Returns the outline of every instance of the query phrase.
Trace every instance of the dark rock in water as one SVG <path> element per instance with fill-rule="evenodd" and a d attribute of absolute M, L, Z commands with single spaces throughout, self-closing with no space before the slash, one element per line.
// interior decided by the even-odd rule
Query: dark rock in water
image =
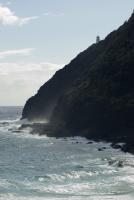
<path fill-rule="evenodd" d="M 103 151 L 103 149 L 102 148 L 98 148 L 98 151 Z"/>
<path fill-rule="evenodd" d="M 93 144 L 93 142 L 91 141 L 86 144 Z"/>
<path fill-rule="evenodd" d="M 31 134 L 37 134 L 41 136 L 42 135 L 49 135 L 49 137 L 56 137 L 56 139 L 59 139 L 60 138 L 63 132 L 63 136 L 65 138 L 64 136 L 68 136 L 68 132 L 66 130 L 61 130 L 63 129 L 58 128 L 55 126 L 48 123 L 32 123 L 30 124 L 24 124 L 20 126 L 18 130 L 20 131 L 21 130 L 28 129 L 26 128 L 31 128 Z M 70 135 L 71 137 L 71 134 Z M 61 132 L 62 131 L 62 133 Z"/>
<path fill-rule="evenodd" d="M 121 148 L 122 151 L 126 152 L 130 152 L 134 154 L 134 142 L 133 137 L 131 140 L 127 140 L 126 143 L 127 144 L 124 144 Z"/>
<path fill-rule="evenodd" d="M 117 161 L 112 159 L 108 161 L 108 164 L 111 165 L 115 164 Z"/>
<path fill-rule="evenodd" d="M 123 146 L 115 143 L 114 145 L 114 142 L 111 146 L 116 149 L 121 149 L 122 147 Z"/>
<path fill-rule="evenodd" d="M 110 165 L 114 165 L 120 168 L 124 167 L 124 161 L 120 160 L 120 161 L 113 159 L 109 160 L 108 163 Z"/>
<path fill-rule="evenodd" d="M 133 121 L 134 113 L 134 12 L 129 20 L 125 23 L 117 30 L 112 32 L 103 40 L 89 47 L 88 49 L 81 53 L 65 67 L 57 72 L 51 79 L 40 88 L 37 94 L 28 100 L 23 110 L 22 118 L 26 118 L 30 120 L 49 120 L 54 127 L 47 125 L 42 128 L 36 124 L 35 129 L 39 131 L 41 135 L 46 134 L 50 136 L 62 137 L 71 136 L 83 136 L 93 140 L 101 140 L 110 141 L 114 143 L 121 142 L 126 142 L 127 144 L 122 150 L 134 152 L 134 147 L 131 141 L 134 141 L 134 125 Z"/>
<path fill-rule="evenodd" d="M 124 165 L 123 161 L 119 161 L 117 165 L 117 166 L 121 168 L 125 166 Z"/>
<path fill-rule="evenodd" d="M 103 151 L 107 148 L 105 147 L 100 147 L 102 148 L 98 148 L 98 151 Z"/>
<path fill-rule="evenodd" d="M 108 149 L 106 147 L 102 147 L 103 150 Z"/>

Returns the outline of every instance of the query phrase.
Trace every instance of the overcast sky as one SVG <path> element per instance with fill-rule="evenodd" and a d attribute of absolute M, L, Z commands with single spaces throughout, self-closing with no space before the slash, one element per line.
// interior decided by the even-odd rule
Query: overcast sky
<path fill-rule="evenodd" d="M 97 35 L 100 35 L 101 39 L 105 38 L 105 36 L 113 30 L 118 28 L 123 22 L 129 18 L 134 8 L 134 0 L 90 0 L 8 0 L 0 0 L 0 106 L 7 105 L 24 105 L 27 98 L 35 94 L 41 85 L 49 79 L 55 72 L 66 64 L 79 53 L 95 42 Z"/>

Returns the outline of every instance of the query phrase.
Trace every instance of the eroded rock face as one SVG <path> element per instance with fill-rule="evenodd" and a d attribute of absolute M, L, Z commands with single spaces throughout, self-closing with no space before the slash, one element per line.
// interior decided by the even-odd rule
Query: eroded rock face
<path fill-rule="evenodd" d="M 133 120 L 134 114 L 134 14 L 132 14 L 131 18 L 117 30 L 108 35 L 105 39 L 96 44 L 94 44 L 86 50 L 78 55 L 71 63 L 58 72 L 45 84 L 41 87 L 36 95 L 28 100 L 24 108 L 22 117 L 32 120 L 49 119 L 51 123 L 55 124 L 68 130 L 79 130 L 82 136 L 90 138 L 112 140 L 125 142 L 124 141 L 127 137 L 129 142 L 133 138 L 134 126 Z M 75 135 L 78 132 L 74 131 Z"/>

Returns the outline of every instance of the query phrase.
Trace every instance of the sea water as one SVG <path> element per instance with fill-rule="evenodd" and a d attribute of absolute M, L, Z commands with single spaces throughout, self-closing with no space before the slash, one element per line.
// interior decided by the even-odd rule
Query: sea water
<path fill-rule="evenodd" d="M 22 108 L 20 107 L 0 107 L 0 200 L 84 200 L 103 200 L 107 199 L 112 200 L 134 200 L 134 156 L 128 153 L 124 153 L 119 150 L 112 149 L 109 144 L 99 142 L 101 143 L 90 142 L 84 138 L 77 137 L 73 138 L 63 138 L 59 139 L 35 135 L 30 134 L 30 128 L 22 131 L 17 131 L 20 124 L 19 118 L 20 119 Z M 100 147 L 105 147 L 104 151 L 98 151 Z M 123 163 L 123 165 L 119 167 L 119 162 Z"/>

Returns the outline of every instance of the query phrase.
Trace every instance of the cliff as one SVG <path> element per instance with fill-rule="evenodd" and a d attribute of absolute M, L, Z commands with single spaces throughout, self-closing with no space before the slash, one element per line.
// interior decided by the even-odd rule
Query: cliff
<path fill-rule="evenodd" d="M 133 139 L 134 125 L 133 121 L 134 113 L 134 15 L 133 13 L 129 20 L 122 25 L 119 29 L 109 34 L 104 40 L 92 45 L 88 49 L 81 53 L 69 64 L 59 71 L 46 83 L 40 88 L 37 94 L 28 100 L 24 108 L 22 117 L 31 120 L 47 119 L 58 127 L 72 131 L 72 133 L 77 134 L 91 138 L 111 140 L 115 139 L 120 141 L 120 138 L 128 138 L 121 141 Z M 62 131 L 59 132 L 59 136 L 63 136 Z"/>
<path fill-rule="evenodd" d="M 88 63 L 92 64 L 97 57 L 101 52 L 104 47 L 101 43 L 101 42 L 98 44 L 94 44 L 86 50 L 78 55 L 78 56 L 62 69 L 56 72 L 54 76 L 46 83 L 40 88 L 36 95 L 30 98 L 26 103 L 23 110 L 22 117 L 22 118 L 26 118 L 30 120 L 40 121 L 44 120 L 49 120 L 51 117 L 54 109 L 57 104 L 60 97 L 76 84 L 76 82 L 79 82 L 80 78 L 80 76 L 83 76 L 86 72 L 90 66 L 88 65 L 87 67 L 87 63 Z"/>

